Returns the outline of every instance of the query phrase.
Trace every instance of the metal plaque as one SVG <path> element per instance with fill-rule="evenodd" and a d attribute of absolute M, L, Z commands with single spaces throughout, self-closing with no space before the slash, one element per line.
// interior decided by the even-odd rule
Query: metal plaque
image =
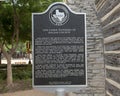
<path fill-rule="evenodd" d="M 36 86 L 51 87 L 62 86 L 67 85 L 68 87 L 75 86 L 86 86 L 87 84 L 87 73 L 86 66 L 87 60 L 86 52 L 87 54 L 86 47 L 86 14 L 84 13 L 76 13 L 70 10 L 70 9 L 66 4 L 60 3 L 55 3 L 50 6 L 46 12 L 40 13 L 33 13 L 32 16 L 32 31 L 33 39 L 32 37 L 33 45 L 33 85 Z"/>

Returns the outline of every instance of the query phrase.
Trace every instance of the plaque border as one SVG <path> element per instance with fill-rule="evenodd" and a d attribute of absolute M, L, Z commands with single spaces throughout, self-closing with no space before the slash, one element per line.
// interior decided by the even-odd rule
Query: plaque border
<path fill-rule="evenodd" d="M 71 89 L 72 91 L 76 89 L 74 88 L 83 87 L 81 88 L 86 87 L 88 86 L 88 84 L 87 77 L 88 79 L 87 72 L 87 39 L 86 24 L 86 13 L 83 13 L 72 11 L 68 5 L 62 2 L 56 2 L 52 4 L 47 8 L 47 10 L 46 11 L 39 13 L 32 13 L 32 55 L 33 63 L 34 63 L 34 22 L 33 24 L 34 20 L 34 15 L 42 15 L 47 13 L 51 7 L 57 4 L 62 4 L 68 8 L 70 12 L 76 15 L 84 15 L 84 22 L 85 26 L 84 24 L 85 28 L 85 74 L 86 78 L 85 76 L 86 80 L 86 84 L 84 85 L 34 85 L 34 64 L 33 64 L 32 69 L 32 84 L 33 88 L 35 88 L 39 89 L 39 88 L 43 90 L 48 90 L 50 92 L 54 92 L 52 91 L 57 89 L 55 88 L 63 88 L 70 91 Z"/>

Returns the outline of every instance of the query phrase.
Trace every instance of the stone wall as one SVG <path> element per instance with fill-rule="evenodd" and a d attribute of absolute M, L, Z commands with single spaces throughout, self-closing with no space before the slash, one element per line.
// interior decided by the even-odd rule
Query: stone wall
<path fill-rule="evenodd" d="M 101 28 L 99 20 L 98 21 L 95 5 L 94 0 L 65 0 L 65 1 L 73 11 L 78 12 L 86 13 L 86 20 L 87 26 L 86 24 L 87 38 L 87 81 L 88 79 L 87 83 L 88 83 L 87 87 L 82 88 L 82 87 L 77 89 L 79 90 L 75 92 L 75 96 L 105 96 L 105 77 L 104 72 L 105 74 L 104 67 L 103 50 L 104 49 L 103 44 L 103 35 L 101 31 Z"/>
<path fill-rule="evenodd" d="M 120 96 L 120 0 L 96 0 L 96 4 L 97 8 L 98 16 L 101 21 L 101 23 L 103 31 L 102 30 L 104 37 L 105 53 L 105 58 L 106 74 L 106 96 Z"/>

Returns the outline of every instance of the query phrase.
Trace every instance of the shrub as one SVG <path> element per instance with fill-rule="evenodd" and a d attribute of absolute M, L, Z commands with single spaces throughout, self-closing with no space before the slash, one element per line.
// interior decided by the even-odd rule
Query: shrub
<path fill-rule="evenodd" d="M 6 70 L 0 70 L 0 80 L 5 80 L 7 78 L 7 74 Z"/>
<path fill-rule="evenodd" d="M 32 78 L 32 65 L 12 65 L 13 79 L 16 80 L 30 79 Z M 7 66 L 5 65 L 0 65 L 0 80 L 5 80 L 7 76 L 7 72 L 6 71 Z"/>

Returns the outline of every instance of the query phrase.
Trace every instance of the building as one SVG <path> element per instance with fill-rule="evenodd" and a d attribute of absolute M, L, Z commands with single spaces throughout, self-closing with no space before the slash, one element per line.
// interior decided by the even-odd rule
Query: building
<path fill-rule="evenodd" d="M 106 90 L 107 96 L 120 96 L 120 0 L 96 0 L 95 3 L 96 3 L 98 18 L 99 18 L 101 22 L 102 30 L 104 38 L 104 43 L 105 49 L 104 54 L 105 52 L 105 59 L 106 75 Z"/>

